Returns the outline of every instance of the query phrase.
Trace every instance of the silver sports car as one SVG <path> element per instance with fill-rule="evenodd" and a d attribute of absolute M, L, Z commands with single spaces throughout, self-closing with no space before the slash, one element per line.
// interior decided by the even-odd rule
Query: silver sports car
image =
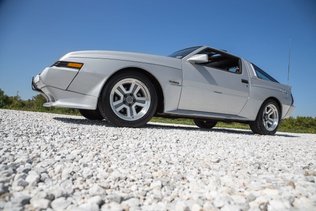
<path fill-rule="evenodd" d="M 49 107 L 54 106 L 58 107 L 77 108 L 84 117 L 94 120 L 106 119 L 116 126 L 129 127 L 139 127 L 145 125 L 153 116 L 176 117 L 192 118 L 197 126 L 201 128 L 213 128 L 218 121 L 230 121 L 248 123 L 254 133 L 269 135 L 275 134 L 281 119 L 289 116 L 294 107 L 290 86 L 281 84 L 271 76 L 251 62 L 226 52 L 204 46 L 185 48 L 166 57 L 136 53 L 108 51 L 82 51 L 68 53 L 51 66 L 46 68 L 32 79 L 32 88 L 44 95 L 48 101 L 43 105 Z"/>

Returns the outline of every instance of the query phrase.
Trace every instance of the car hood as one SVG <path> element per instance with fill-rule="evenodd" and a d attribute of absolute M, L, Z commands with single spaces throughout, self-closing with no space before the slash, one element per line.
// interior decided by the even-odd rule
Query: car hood
<path fill-rule="evenodd" d="M 112 59 L 136 62 L 146 63 L 158 65 L 166 66 L 178 69 L 181 69 L 181 59 L 174 58 L 170 57 L 162 56 L 147 54 L 130 52 L 110 51 L 77 51 L 75 52 L 71 52 L 62 57 L 61 60 L 65 60 L 69 58 L 85 58 L 106 59 Z"/>

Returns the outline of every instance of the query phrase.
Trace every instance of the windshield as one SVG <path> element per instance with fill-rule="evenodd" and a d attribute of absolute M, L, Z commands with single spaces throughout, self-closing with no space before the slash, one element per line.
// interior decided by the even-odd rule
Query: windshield
<path fill-rule="evenodd" d="M 183 49 L 175 52 L 168 56 L 171 57 L 181 59 L 194 51 L 201 47 L 202 46 L 195 46 L 197 47 L 192 47 Z"/>

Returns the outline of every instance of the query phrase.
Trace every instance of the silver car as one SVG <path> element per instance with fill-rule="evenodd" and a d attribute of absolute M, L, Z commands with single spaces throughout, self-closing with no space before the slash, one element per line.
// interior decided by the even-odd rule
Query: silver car
<path fill-rule="evenodd" d="M 47 100 L 44 106 L 49 107 L 54 106 L 58 107 L 77 108 L 84 117 L 93 120 L 107 119 L 114 125 L 124 127 L 139 127 L 145 125 L 153 116 L 176 117 L 192 118 L 197 126 L 201 128 L 213 128 L 218 121 L 230 121 L 248 123 L 254 133 L 269 135 L 275 134 L 281 119 L 288 117 L 293 109 L 293 99 L 290 87 L 282 84 L 254 64 L 227 52 L 204 46 L 185 48 L 176 52 L 167 57 L 136 53 L 108 51 L 82 51 L 68 53 L 51 66 L 46 68 L 32 79 L 32 85 L 33 89 L 43 94 Z"/>

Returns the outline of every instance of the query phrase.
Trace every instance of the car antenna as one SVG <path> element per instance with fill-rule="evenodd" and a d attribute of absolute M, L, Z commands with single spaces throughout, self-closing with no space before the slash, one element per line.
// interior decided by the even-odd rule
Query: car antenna
<path fill-rule="evenodd" d="M 287 78 L 287 82 L 289 86 L 290 75 L 290 71 L 291 59 L 291 53 L 292 39 L 289 39 L 289 46 L 288 61 L 288 65 Z"/>

